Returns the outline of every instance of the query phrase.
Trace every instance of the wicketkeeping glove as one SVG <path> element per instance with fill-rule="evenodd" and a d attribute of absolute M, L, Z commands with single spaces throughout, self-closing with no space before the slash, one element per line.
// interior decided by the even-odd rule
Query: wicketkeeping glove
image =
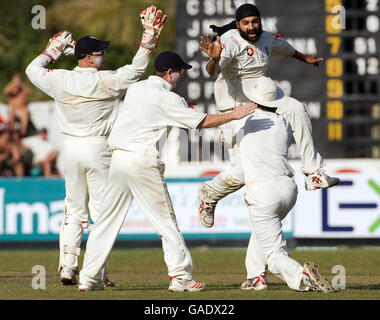
<path fill-rule="evenodd" d="M 50 37 L 49 42 L 45 50 L 40 54 L 43 54 L 47 56 L 51 59 L 51 63 L 55 63 L 55 62 L 61 55 L 68 45 L 72 43 L 73 41 L 72 34 L 68 31 L 62 31 L 51 38 Z"/>
<path fill-rule="evenodd" d="M 75 49 L 76 41 L 73 40 L 71 43 L 69 43 L 63 51 L 62 53 L 67 56 L 70 55 L 74 55 L 75 53 Z"/>
<path fill-rule="evenodd" d="M 157 47 L 158 41 L 158 37 L 163 27 L 166 20 L 167 16 L 163 14 L 161 10 L 157 10 L 155 6 L 152 5 L 140 13 L 141 21 L 144 29 L 140 46 L 151 50 Z"/>

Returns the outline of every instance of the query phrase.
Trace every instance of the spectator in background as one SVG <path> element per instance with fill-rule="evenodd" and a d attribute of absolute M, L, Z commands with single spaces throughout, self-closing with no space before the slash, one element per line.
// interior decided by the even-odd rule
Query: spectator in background
<path fill-rule="evenodd" d="M 12 163 L 11 145 L 10 142 L 10 131 L 8 126 L 2 123 L 1 122 L 0 133 L 0 176 L 3 176 L 8 177 L 13 176 Z"/>
<path fill-rule="evenodd" d="M 31 89 L 26 85 L 23 82 L 20 74 L 18 73 L 13 76 L 11 81 L 4 89 L 4 93 L 7 99 L 7 102 L 10 108 L 8 119 L 11 130 L 19 129 L 22 137 L 34 135 L 38 132 L 30 119 L 30 113 L 28 107 L 28 97 L 31 93 Z"/>
<path fill-rule="evenodd" d="M 17 130 L 13 130 L 10 135 L 11 141 L 11 149 L 13 165 L 13 175 L 20 177 L 25 176 L 29 176 L 33 165 L 33 152 L 23 144 L 21 137 L 21 133 Z"/>
<path fill-rule="evenodd" d="M 47 129 L 44 128 L 39 131 L 38 135 L 27 137 L 22 139 L 22 143 L 33 152 L 33 168 L 39 168 L 42 172 L 44 177 L 56 177 L 61 175 L 57 171 L 56 167 L 56 163 L 58 156 L 59 152 L 54 146 L 48 139 L 48 134 Z"/>

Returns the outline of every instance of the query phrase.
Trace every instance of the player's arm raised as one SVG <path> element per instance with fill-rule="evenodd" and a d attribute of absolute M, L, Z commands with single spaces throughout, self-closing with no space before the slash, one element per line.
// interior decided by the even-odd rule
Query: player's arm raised
<path fill-rule="evenodd" d="M 145 72 L 148 66 L 152 50 L 157 47 L 159 36 L 168 17 L 163 12 L 153 5 L 140 12 L 141 21 L 143 28 L 143 32 L 140 47 L 133 59 L 131 64 L 122 67 L 118 69 L 114 77 L 117 79 L 116 84 L 114 87 L 115 91 L 124 90 L 131 84 L 139 80 Z"/>
<path fill-rule="evenodd" d="M 220 114 L 216 115 L 209 114 L 201 121 L 197 127 L 197 129 L 217 127 L 233 120 L 239 120 L 254 112 L 258 105 L 252 102 L 252 103 L 238 105 L 233 111 L 224 114 Z"/>
<path fill-rule="evenodd" d="M 319 58 L 314 56 L 315 55 L 305 55 L 296 50 L 296 51 L 292 57 L 302 62 L 309 63 L 307 64 L 312 64 L 317 67 L 319 66 L 319 63 L 323 61 L 323 58 Z"/>
<path fill-rule="evenodd" d="M 217 35 L 216 42 L 217 43 L 213 43 L 209 35 L 207 35 L 207 38 L 201 36 L 200 49 L 205 53 L 211 58 L 208 63 L 206 67 L 206 71 L 211 75 L 209 76 L 215 76 L 220 73 L 219 63 L 222 51 L 222 46 L 219 35 L 218 37 Z"/>
<path fill-rule="evenodd" d="M 140 13 L 141 20 L 143 27 L 143 33 L 142 38 L 140 44 L 141 47 L 151 50 L 157 47 L 159 35 L 162 30 L 167 17 L 162 11 L 158 9 L 153 5 L 147 8 Z"/>
<path fill-rule="evenodd" d="M 48 44 L 43 52 L 30 63 L 26 68 L 25 72 L 29 79 L 34 85 L 47 94 L 53 98 L 53 91 L 51 87 L 50 83 L 47 79 L 51 70 L 44 68 L 51 63 L 55 63 L 56 60 L 60 57 L 67 46 L 72 44 L 73 42 L 72 34 L 68 31 L 65 30 L 57 34 L 50 38 Z"/>
<path fill-rule="evenodd" d="M 318 67 L 319 63 L 323 61 L 323 58 L 319 58 L 314 56 L 315 55 L 307 55 L 303 54 L 295 49 L 291 44 L 284 39 L 282 38 L 281 34 L 277 33 L 279 34 L 274 34 L 272 38 L 273 40 L 271 44 L 272 48 L 272 55 L 283 58 L 288 57 L 293 57 L 293 58 L 305 63 L 312 64 Z"/>

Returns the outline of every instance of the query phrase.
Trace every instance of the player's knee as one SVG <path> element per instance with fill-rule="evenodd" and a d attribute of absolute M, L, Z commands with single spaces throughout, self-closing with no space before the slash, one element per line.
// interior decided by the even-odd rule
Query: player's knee
<path fill-rule="evenodd" d="M 81 220 L 74 216 L 70 214 L 66 214 L 64 217 L 64 224 L 67 225 L 71 225 L 79 227 L 83 229 L 86 229 L 88 226 L 88 220 Z"/>
<path fill-rule="evenodd" d="M 277 245 L 274 246 L 271 251 L 266 254 L 266 259 L 268 263 L 268 265 L 276 265 L 278 260 L 285 256 L 288 257 L 288 253 L 285 241 L 281 241 L 281 243 Z"/>
<path fill-rule="evenodd" d="M 243 186 L 244 184 L 244 179 L 242 175 L 236 174 L 228 174 L 230 175 L 225 175 L 223 181 L 229 186 L 234 188 L 238 188 Z"/>

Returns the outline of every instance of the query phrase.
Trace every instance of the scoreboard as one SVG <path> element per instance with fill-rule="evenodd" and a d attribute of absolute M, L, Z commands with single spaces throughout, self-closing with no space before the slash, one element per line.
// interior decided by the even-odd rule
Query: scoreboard
<path fill-rule="evenodd" d="M 379 63 L 380 27 L 380 0 L 245 0 L 177 0 L 177 52 L 194 67 L 187 72 L 185 78 L 179 87 L 178 93 L 190 100 L 198 101 L 196 109 L 203 112 L 216 113 L 213 91 L 214 78 L 209 77 L 205 70 L 208 57 L 199 50 L 200 35 L 215 35 L 209 27 L 212 23 L 219 26 L 234 20 L 236 8 L 245 3 L 255 4 L 261 11 L 263 30 L 274 33 L 279 33 L 301 53 L 315 55 L 325 59 L 318 68 L 291 58 L 272 61 L 267 75 L 277 81 L 278 85 L 289 95 L 304 103 L 312 120 L 314 143 L 323 158 L 380 158 L 380 67 Z M 192 133 L 188 138 L 187 148 L 194 150 L 201 146 L 209 138 L 212 151 L 218 143 L 216 130 L 208 133 Z M 187 158 L 181 157 L 181 161 L 212 161 L 212 153 L 202 156 L 182 152 Z M 289 158 L 298 158 L 297 148 L 293 144 Z"/>

